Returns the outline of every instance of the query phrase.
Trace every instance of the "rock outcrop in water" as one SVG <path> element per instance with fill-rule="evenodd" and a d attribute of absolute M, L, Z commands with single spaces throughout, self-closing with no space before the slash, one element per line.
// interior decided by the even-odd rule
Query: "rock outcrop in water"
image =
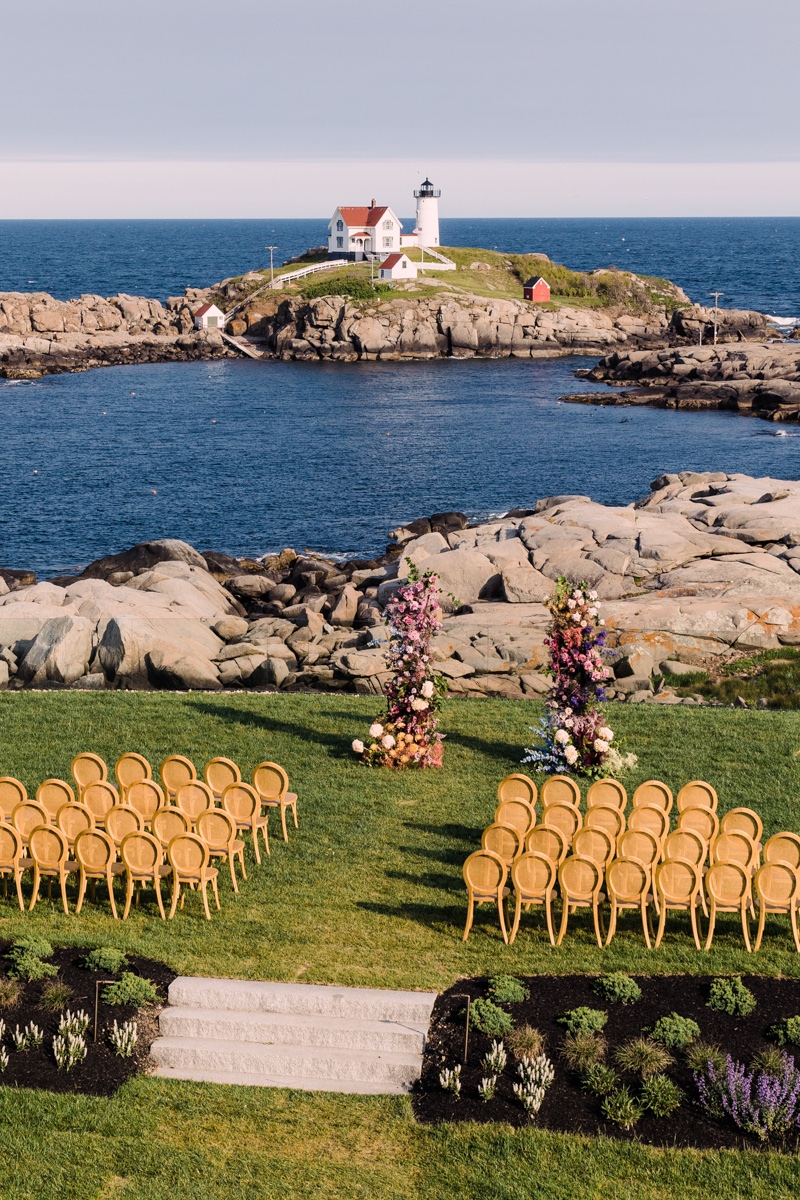
<path fill-rule="evenodd" d="M 800 483 L 712 472 L 684 473 L 656 479 L 649 495 L 632 506 L 603 506 L 584 496 L 555 496 L 497 520 L 470 526 L 462 513 L 442 513 L 395 528 L 392 545 L 382 559 L 341 563 L 288 550 L 260 561 L 239 560 L 172 540 L 153 541 L 91 564 L 79 577 L 30 584 L 22 572 L 0 571 L 0 687 L 159 688 L 218 690 L 225 688 L 304 688 L 379 693 L 389 678 L 384 651 L 388 636 L 381 612 L 408 569 L 408 560 L 438 575 L 445 606 L 444 629 L 433 639 L 436 662 L 455 693 L 520 698 L 546 692 L 544 636 L 548 615 L 543 603 L 560 575 L 592 584 L 602 600 L 615 676 L 612 690 L 617 697 L 676 702 L 666 691 L 655 695 L 650 677 L 668 662 L 674 674 L 758 650 L 800 644 Z"/>

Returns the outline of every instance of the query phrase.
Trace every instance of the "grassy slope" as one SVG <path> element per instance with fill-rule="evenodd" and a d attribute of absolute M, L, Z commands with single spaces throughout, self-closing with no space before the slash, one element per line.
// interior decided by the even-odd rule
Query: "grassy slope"
<path fill-rule="evenodd" d="M 24 919 L 1 899 L 2 935 L 37 928 L 57 942 L 126 945 L 192 972 L 440 988 L 459 975 L 499 968 L 523 972 L 609 969 L 719 971 L 734 969 L 796 974 L 799 968 L 782 924 L 773 926 L 756 961 L 742 953 L 733 918 L 724 918 L 711 954 L 697 954 L 679 918 L 659 953 L 647 954 L 630 918 L 608 952 L 597 951 L 580 919 L 558 952 L 546 945 L 539 922 L 528 922 L 514 947 L 505 948 L 488 913 L 464 947 L 459 938 L 464 908 L 459 866 L 492 815 L 495 781 L 513 768 L 539 706 L 526 702 L 450 702 L 446 713 L 447 765 L 442 772 L 394 776 L 361 768 L 347 749 L 376 708 L 373 701 L 341 697 L 24 693 L 0 695 L 0 771 L 22 776 L 29 788 L 48 775 L 65 775 L 73 752 L 90 747 L 113 759 L 123 748 L 140 748 L 156 762 L 168 752 L 186 752 L 199 765 L 213 754 L 227 754 L 248 768 L 264 756 L 284 761 L 301 795 L 301 827 L 286 847 L 273 836 L 273 859 L 259 871 L 253 863 L 238 902 L 222 882 L 223 913 L 207 925 L 192 899 L 173 925 L 164 926 L 149 905 L 116 928 L 101 903 L 66 918 L 45 902 Z M 419 1128 L 405 1098 L 364 1098 L 211 1087 L 139 1078 L 110 1101 L 0 1089 L 0 1195 L 5 1200 L 108 1197 L 136 1200 L 206 1197 L 345 1197 L 349 1200 L 478 1195 L 493 1200 L 695 1197 L 788 1197 L 798 1194 L 796 1160 L 775 1155 L 657 1151 L 629 1144 L 499 1128 Z M 720 790 L 722 809 L 749 802 L 763 814 L 767 834 L 781 827 L 800 828 L 797 781 L 800 719 L 796 714 L 610 706 L 611 721 L 641 758 L 629 785 L 656 774 L 675 786 L 693 776 L 708 778 Z"/>

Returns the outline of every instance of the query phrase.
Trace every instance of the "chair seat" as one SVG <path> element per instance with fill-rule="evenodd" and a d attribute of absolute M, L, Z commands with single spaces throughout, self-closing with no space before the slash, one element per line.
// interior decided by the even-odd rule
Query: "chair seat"
<path fill-rule="evenodd" d="M 105 879 L 106 875 L 106 869 L 92 870 L 85 867 L 84 872 L 87 878 Z M 123 863 L 119 862 L 115 862 L 110 865 L 111 875 L 120 875 L 124 874 L 126 869 Z"/>
<path fill-rule="evenodd" d="M 479 903 L 496 901 L 497 897 L 497 893 L 495 892 L 482 893 L 474 892 L 474 900 Z M 502 895 L 505 900 L 511 893 L 511 888 L 506 886 L 503 889 Z"/>
<path fill-rule="evenodd" d="M 40 875 L 51 875 L 55 876 L 60 874 L 62 870 L 68 873 L 78 872 L 80 869 L 80 864 L 75 860 L 69 859 L 63 864 L 50 867 L 46 866 L 39 866 Z M 35 867 L 35 862 L 32 858 L 27 860 L 31 867 Z"/>
<path fill-rule="evenodd" d="M 159 864 L 157 869 L 159 878 L 164 878 L 172 874 L 172 868 L 166 864 Z M 154 878 L 152 872 L 139 874 L 138 872 L 132 871 L 131 873 L 134 880 L 139 879 L 146 880 Z M 122 869 L 122 873 L 127 873 L 127 869 L 123 864 L 119 864 Z"/>
<path fill-rule="evenodd" d="M 577 899 L 569 898 L 567 902 L 571 907 L 592 907 L 595 901 L 591 899 Z M 606 898 L 605 894 L 601 892 L 597 897 L 597 902 L 600 903 L 604 902 Z"/>

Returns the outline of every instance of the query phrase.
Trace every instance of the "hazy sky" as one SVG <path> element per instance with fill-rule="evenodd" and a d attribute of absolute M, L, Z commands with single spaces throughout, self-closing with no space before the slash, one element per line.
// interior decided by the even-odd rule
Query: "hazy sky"
<path fill-rule="evenodd" d="M 375 190 L 391 186 L 401 165 L 406 177 L 435 169 L 445 189 L 452 163 L 451 215 L 543 215 L 551 203 L 561 210 L 570 197 L 586 215 L 634 206 L 641 212 L 800 212 L 797 48 L 800 43 L 799 0 L 523 0 L 407 0 L 401 5 L 372 0 L 368 4 L 223 0 L 0 0 L 4 116 L 0 124 L 0 216 L 303 215 L 326 213 L 348 176 L 360 188 L 365 172 L 341 164 L 374 164 Z M 210 178 L 208 164 L 233 163 L 233 180 L 269 181 L 264 199 L 215 193 L 200 212 L 193 182 Z M 547 164 L 549 182 L 537 195 L 537 164 Z M 716 174 L 702 164 L 746 164 Z M 682 164 L 680 171 L 662 173 L 657 164 Z"/>

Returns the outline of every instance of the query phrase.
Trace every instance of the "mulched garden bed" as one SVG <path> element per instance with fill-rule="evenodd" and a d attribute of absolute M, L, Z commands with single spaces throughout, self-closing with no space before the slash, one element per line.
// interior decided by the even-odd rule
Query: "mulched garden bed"
<path fill-rule="evenodd" d="M 800 980 L 746 975 L 741 980 L 757 999 L 757 1007 L 746 1017 L 735 1017 L 707 1007 L 711 976 L 634 976 L 643 996 L 634 1004 L 609 1003 L 594 991 L 592 975 L 517 977 L 530 989 L 530 999 L 501 1005 L 518 1026 L 526 1023 L 538 1029 L 545 1038 L 545 1050 L 555 1069 L 555 1078 L 533 1123 L 538 1128 L 584 1135 L 601 1135 L 662 1146 L 681 1146 L 708 1149 L 754 1147 L 763 1144 L 738 1130 L 732 1123 L 711 1118 L 697 1102 L 697 1087 L 680 1051 L 672 1051 L 676 1063 L 666 1072 L 684 1092 L 682 1104 L 671 1116 L 661 1119 L 645 1113 L 630 1133 L 603 1118 L 600 1099 L 582 1090 L 580 1077 L 569 1068 L 560 1053 L 566 1031 L 556 1020 L 567 1011 L 583 1006 L 607 1011 L 609 1017 L 603 1033 L 608 1043 L 607 1061 L 613 1065 L 614 1047 L 639 1036 L 658 1019 L 674 1012 L 698 1022 L 702 1041 L 715 1043 L 735 1059 L 749 1065 L 756 1054 L 775 1044 L 766 1037 L 767 1030 L 779 1020 L 800 1014 Z M 412 1097 L 417 1120 L 432 1124 L 445 1121 L 502 1122 L 519 1128 L 533 1124 L 511 1089 L 517 1080 L 515 1059 L 511 1052 L 492 1101 L 483 1102 L 476 1091 L 485 1073 L 480 1064 L 493 1039 L 471 1027 L 468 1059 L 461 1072 L 462 1090 L 458 1098 L 441 1088 L 439 1070 L 463 1063 L 466 994 L 473 999 L 487 995 L 487 978 L 463 979 L 439 997 L 434 1007 L 421 1078 Z M 796 1150 L 800 1144 L 800 1131 L 768 1144 L 771 1149 Z M 620 1071 L 622 1081 L 636 1092 L 637 1078 Z M 800 1060 L 797 1046 L 785 1045 L 785 1050 Z"/>
<path fill-rule="evenodd" d="M 22 989 L 19 999 L 12 1007 L 0 1007 L 0 1017 L 5 1021 L 6 1031 L 1 1043 L 9 1055 L 8 1066 L 0 1076 L 0 1086 L 17 1086 L 104 1096 L 112 1094 L 127 1080 L 144 1069 L 151 1043 L 158 1035 L 158 1005 L 137 1009 L 129 1005 L 110 1005 L 103 1002 L 101 986 L 98 1016 L 98 1041 L 92 1043 L 96 984 L 97 980 L 112 981 L 119 977 L 106 972 L 90 970 L 82 965 L 89 949 L 59 948 L 48 961 L 58 967 L 57 979 L 71 988 L 72 995 L 61 1010 L 55 1011 L 41 1006 L 42 992 L 51 979 L 29 982 L 17 981 Z M 76 1012 L 82 1009 L 90 1017 L 86 1058 L 68 1071 L 57 1068 L 52 1047 L 64 1009 Z M 123 969 L 148 979 L 156 986 L 160 1002 L 166 1002 L 168 987 L 177 974 L 163 963 L 126 953 L 127 965 Z M 131 1057 L 121 1057 L 115 1054 L 108 1040 L 108 1031 L 115 1021 L 120 1025 L 127 1020 L 137 1021 L 138 1041 Z M 23 1028 L 33 1021 L 44 1033 L 43 1046 L 18 1053 L 10 1036 L 16 1027 Z M 7 978 L 11 964 L 4 955 L 10 943 L 0 945 L 0 980 Z"/>

